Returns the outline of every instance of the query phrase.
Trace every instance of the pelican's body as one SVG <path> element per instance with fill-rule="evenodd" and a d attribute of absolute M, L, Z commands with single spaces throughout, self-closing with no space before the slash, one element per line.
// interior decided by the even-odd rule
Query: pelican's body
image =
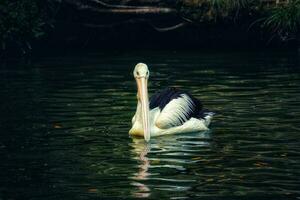
<path fill-rule="evenodd" d="M 204 110 L 200 101 L 187 93 L 173 88 L 167 88 L 155 94 L 148 100 L 147 82 L 149 75 L 148 66 L 140 62 L 135 68 L 134 73 L 138 87 L 138 95 L 137 93 L 138 100 L 136 112 L 132 120 L 132 127 L 129 132 L 130 135 L 144 137 L 146 141 L 149 141 L 151 137 L 180 133 L 196 132 L 199 131 L 207 130 L 214 113 Z"/>

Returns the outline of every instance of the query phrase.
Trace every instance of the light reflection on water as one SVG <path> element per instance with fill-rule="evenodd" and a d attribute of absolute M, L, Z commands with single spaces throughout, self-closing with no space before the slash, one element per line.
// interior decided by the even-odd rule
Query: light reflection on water
<path fill-rule="evenodd" d="M 1 102 L 0 123 L 0 199 L 132 199 L 139 198 L 162 199 L 267 199 L 271 198 L 282 199 L 299 197 L 300 157 L 299 129 L 300 107 L 300 88 L 299 55 L 292 53 L 219 53 L 181 52 L 177 53 L 163 52 L 133 52 L 124 54 L 85 55 L 64 58 L 58 57 L 45 58 L 28 65 L 9 63 L 0 67 Z M 202 100 L 207 107 L 217 113 L 212 123 L 211 130 L 207 132 L 153 138 L 149 144 L 140 139 L 129 138 L 128 132 L 136 104 L 136 86 L 132 76 L 132 70 L 135 64 L 141 61 L 148 63 L 151 71 L 149 90 L 151 94 L 163 87 L 174 86 L 187 90 Z"/>
<path fill-rule="evenodd" d="M 184 135 L 177 135 L 154 138 L 153 137 L 150 143 L 146 143 L 143 139 L 132 138 L 133 142 L 131 143 L 133 155 L 133 159 L 139 163 L 139 168 L 138 172 L 133 174 L 133 176 L 128 178 L 134 180 L 131 184 L 137 187 L 137 190 L 134 190 L 133 195 L 135 197 L 149 197 L 151 194 L 151 188 L 153 187 L 159 190 L 172 191 L 177 193 L 191 189 L 188 183 L 195 183 L 196 179 L 191 179 L 186 176 L 181 177 L 179 176 L 167 178 L 163 178 L 161 173 L 159 172 L 162 169 L 173 169 L 182 172 L 186 171 L 185 165 L 195 163 L 202 158 L 200 157 L 193 157 L 193 152 L 197 152 L 200 147 L 209 147 L 209 131 L 200 133 L 195 133 Z M 148 180 L 156 182 L 158 183 L 149 185 L 143 182 Z M 154 171 L 158 171 L 157 173 L 151 173 L 152 169 Z"/>

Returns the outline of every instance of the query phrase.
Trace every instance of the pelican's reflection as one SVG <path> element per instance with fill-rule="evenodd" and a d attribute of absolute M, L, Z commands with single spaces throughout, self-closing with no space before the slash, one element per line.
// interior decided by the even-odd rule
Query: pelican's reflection
<path fill-rule="evenodd" d="M 147 180 L 147 177 L 150 175 L 148 171 L 150 164 L 150 162 L 147 156 L 148 152 L 150 151 L 151 145 L 150 143 L 146 143 L 143 139 L 139 139 L 133 138 L 132 146 L 133 148 L 134 153 L 136 157 L 134 158 L 140 161 L 139 168 L 138 172 L 134 174 L 135 175 L 131 178 L 135 181 L 131 183 L 138 188 L 138 190 L 133 192 L 133 196 L 142 198 L 143 197 L 149 197 L 151 193 L 151 191 L 149 187 L 143 183 L 140 182 L 143 180 Z"/>
<path fill-rule="evenodd" d="M 143 139 L 133 138 L 130 144 L 132 147 L 132 158 L 138 161 L 138 171 L 129 177 L 132 181 L 131 185 L 135 186 L 136 188 L 132 193 L 133 197 L 143 198 L 148 197 L 154 192 L 150 190 L 155 187 L 155 190 L 173 191 L 175 192 L 186 191 L 190 189 L 192 185 L 196 180 L 193 180 L 190 175 L 185 175 L 188 167 L 196 162 L 194 158 L 202 155 L 210 144 L 210 135 L 209 130 L 205 132 L 189 134 L 174 135 L 152 138 L 150 142 L 146 143 Z M 165 174 L 167 168 L 168 174 Z M 149 159 L 149 152 L 151 156 Z M 152 185 L 146 185 L 150 183 Z"/>

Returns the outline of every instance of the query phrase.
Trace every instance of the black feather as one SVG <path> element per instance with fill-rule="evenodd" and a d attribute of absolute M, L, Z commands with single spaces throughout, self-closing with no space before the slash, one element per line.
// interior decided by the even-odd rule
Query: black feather
<path fill-rule="evenodd" d="M 203 108 L 202 103 L 197 99 L 188 93 L 175 88 L 166 88 L 154 94 L 150 99 L 150 109 L 155 109 L 153 108 L 159 107 L 161 111 L 162 111 L 167 104 L 174 99 L 180 98 L 183 94 L 187 95 L 191 100 L 192 104 L 191 107 L 191 111 L 185 115 L 188 121 L 191 117 L 198 118 L 203 118 L 205 117 L 204 113 L 208 111 L 206 109 L 204 112 Z M 180 120 L 182 124 L 187 121 L 181 118 Z"/>

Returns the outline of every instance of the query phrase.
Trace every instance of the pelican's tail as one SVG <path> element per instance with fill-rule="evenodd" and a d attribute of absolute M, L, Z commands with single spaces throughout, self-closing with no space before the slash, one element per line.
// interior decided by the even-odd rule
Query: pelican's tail
<path fill-rule="evenodd" d="M 204 109 L 201 113 L 201 118 L 203 119 L 206 126 L 207 127 L 209 126 L 213 117 L 216 113 L 211 111 L 205 110 Z"/>

